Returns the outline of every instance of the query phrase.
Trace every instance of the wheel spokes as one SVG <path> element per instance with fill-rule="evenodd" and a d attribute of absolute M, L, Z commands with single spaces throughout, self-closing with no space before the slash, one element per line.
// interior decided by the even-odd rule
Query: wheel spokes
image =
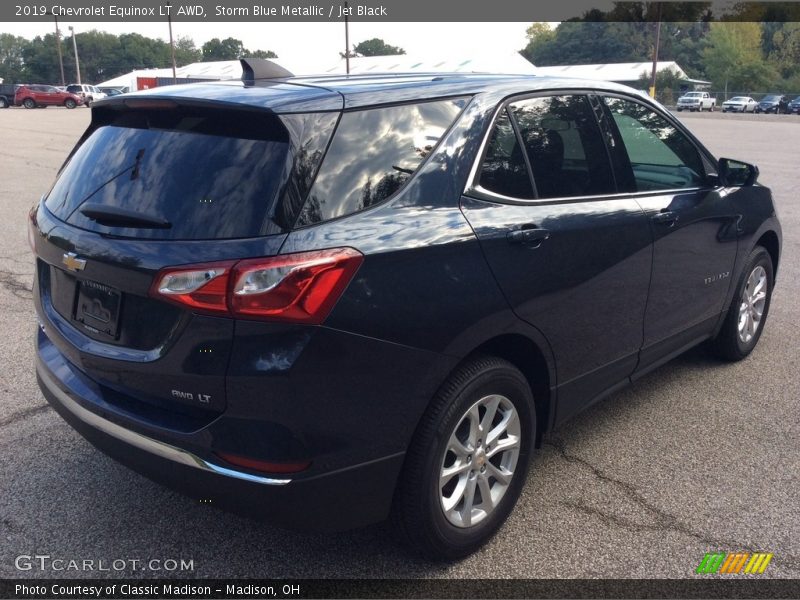
<path fill-rule="evenodd" d="M 521 446 L 521 423 L 514 404 L 501 394 L 486 395 L 465 411 L 449 438 L 442 458 L 438 486 L 441 506 L 448 521 L 458 527 L 473 527 L 485 519 L 497 506 L 512 482 Z"/>

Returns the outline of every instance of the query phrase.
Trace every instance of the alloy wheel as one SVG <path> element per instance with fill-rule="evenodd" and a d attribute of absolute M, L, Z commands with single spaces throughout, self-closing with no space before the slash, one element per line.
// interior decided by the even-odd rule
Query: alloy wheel
<path fill-rule="evenodd" d="M 757 332 L 762 320 L 767 296 L 767 275 L 763 266 L 758 265 L 752 271 L 742 292 L 740 303 L 738 326 L 739 339 L 745 344 L 750 342 Z"/>
<path fill-rule="evenodd" d="M 441 507 L 447 520 L 457 527 L 465 528 L 474 526 L 484 520 L 495 510 L 508 489 L 514 475 L 521 448 L 521 427 L 519 415 L 512 402 L 503 395 L 493 394 L 480 399 L 464 413 L 450 436 L 442 458 L 438 488 Z"/>

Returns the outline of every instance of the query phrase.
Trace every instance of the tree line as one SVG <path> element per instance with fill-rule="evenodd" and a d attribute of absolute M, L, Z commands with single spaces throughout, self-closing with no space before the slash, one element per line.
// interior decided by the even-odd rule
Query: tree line
<path fill-rule="evenodd" d="M 788 3 L 739 4 L 735 13 L 718 17 L 713 12 L 711 3 L 687 3 L 661 3 L 661 26 L 658 59 L 662 61 L 676 61 L 690 78 L 710 81 L 715 92 L 742 93 L 771 91 L 800 93 L 800 5 Z M 611 11 L 590 10 L 582 17 L 560 23 L 554 30 L 544 23 L 534 23 L 527 30 L 527 45 L 519 52 L 537 66 L 631 62 L 648 62 L 652 60 L 659 3 L 627 2 L 617 3 Z M 678 87 L 677 78 L 666 73 L 657 78 L 657 89 L 665 93 Z M 642 77 L 643 89 L 648 87 L 648 77 Z"/>
<path fill-rule="evenodd" d="M 172 63 L 170 45 L 163 40 L 150 38 L 137 33 L 128 33 L 117 35 L 95 30 L 78 33 L 76 38 L 82 81 L 94 83 L 102 82 L 137 69 L 170 67 Z M 55 32 L 31 39 L 0 32 L 0 75 L 6 83 L 35 83 L 58 84 L 61 79 Z M 225 39 L 213 38 L 198 48 L 190 37 L 179 37 L 175 43 L 175 58 L 178 67 L 201 61 L 233 60 L 243 57 L 278 58 L 274 51 L 250 50 L 245 48 L 242 41 L 231 37 Z M 64 36 L 62 31 L 60 43 L 66 83 L 74 82 L 76 76 L 75 61 L 71 36 Z"/>

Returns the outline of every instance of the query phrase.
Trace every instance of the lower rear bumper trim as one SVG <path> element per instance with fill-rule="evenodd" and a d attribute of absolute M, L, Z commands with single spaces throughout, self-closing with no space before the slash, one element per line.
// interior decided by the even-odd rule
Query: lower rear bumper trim
<path fill-rule="evenodd" d="M 42 382 L 61 404 L 66 409 L 83 422 L 123 442 L 160 457 L 178 463 L 224 476 L 264 485 L 283 486 L 291 482 L 291 479 L 278 479 L 249 474 L 212 463 L 201 458 L 187 451 L 129 430 L 98 415 L 86 409 L 77 403 L 64 392 L 41 362 L 37 362 L 37 374 Z"/>

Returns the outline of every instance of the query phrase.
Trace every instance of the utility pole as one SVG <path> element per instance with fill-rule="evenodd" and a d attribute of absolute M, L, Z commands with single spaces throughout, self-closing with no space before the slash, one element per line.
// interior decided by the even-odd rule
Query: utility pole
<path fill-rule="evenodd" d="M 78 53 L 76 41 L 76 35 L 73 26 L 68 27 L 72 35 L 72 39 L 75 58 L 76 64 L 76 70 L 77 82 L 80 86 L 81 82 L 81 79 L 79 63 Z"/>
<path fill-rule="evenodd" d="M 58 24 L 57 16 L 55 13 L 51 13 L 54 17 L 55 25 L 56 41 L 56 45 L 59 62 L 61 81 L 61 85 L 64 86 L 66 85 L 64 69 L 62 53 L 60 42 L 60 32 Z"/>
<path fill-rule="evenodd" d="M 345 50 L 346 70 L 346 74 L 350 75 L 350 61 L 349 40 L 349 36 L 348 3 L 346 0 L 344 4 L 345 8 L 345 34 L 346 46 Z"/>
<path fill-rule="evenodd" d="M 166 6 L 168 7 L 168 17 L 169 37 L 171 52 L 172 67 L 173 77 L 173 84 L 177 84 L 176 67 L 175 48 L 173 38 L 172 28 L 171 21 L 171 2 L 167 2 Z"/>
<path fill-rule="evenodd" d="M 651 78 L 649 94 L 652 98 L 655 98 L 656 90 L 656 81 L 658 57 L 660 40 L 660 36 L 662 12 L 662 6 L 661 2 L 657 2 L 657 12 L 656 35 L 654 48 Z"/>

